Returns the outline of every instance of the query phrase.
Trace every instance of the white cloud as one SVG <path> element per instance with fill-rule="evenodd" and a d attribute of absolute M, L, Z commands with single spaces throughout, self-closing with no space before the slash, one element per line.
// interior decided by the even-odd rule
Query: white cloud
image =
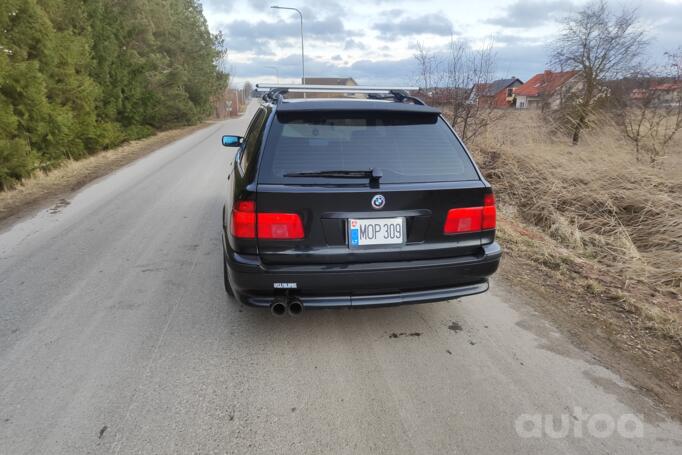
<path fill-rule="evenodd" d="M 399 20 L 389 18 L 376 23 L 373 28 L 378 31 L 383 38 L 390 39 L 401 37 L 427 34 L 445 36 L 450 36 L 453 32 L 453 25 L 451 21 L 442 14 L 433 13 L 423 15 L 406 17 Z"/>
<path fill-rule="evenodd" d="M 306 74 L 310 76 L 351 76 L 361 83 L 414 83 L 416 66 L 413 56 L 416 39 L 434 50 L 442 49 L 453 32 L 476 45 L 493 36 L 497 50 L 497 71 L 500 76 L 516 76 L 525 79 L 544 69 L 548 53 L 547 44 L 559 29 L 561 18 L 590 0 L 479 0 L 465 3 L 446 0 L 201 0 L 211 29 L 224 32 L 229 53 L 228 67 L 233 69 L 237 81 L 274 80 L 273 70 L 266 66 L 277 66 L 282 81 L 295 82 L 300 76 L 300 34 L 298 17 L 294 12 L 269 9 L 272 4 L 297 7 L 303 12 L 306 55 Z M 610 0 L 614 7 L 635 6 L 652 34 L 651 55 L 659 58 L 665 50 L 670 50 L 682 44 L 682 0 Z"/>
<path fill-rule="evenodd" d="M 512 28 L 528 28 L 546 24 L 563 16 L 573 8 L 573 4 L 569 1 L 563 0 L 517 0 L 508 6 L 502 15 L 490 18 L 486 22 L 492 24 Z"/>

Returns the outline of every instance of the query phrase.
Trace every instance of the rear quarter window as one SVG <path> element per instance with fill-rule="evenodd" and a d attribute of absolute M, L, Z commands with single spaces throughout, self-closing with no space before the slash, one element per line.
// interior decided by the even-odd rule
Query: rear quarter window
<path fill-rule="evenodd" d="M 243 150 L 241 156 L 240 165 L 243 172 L 248 173 L 261 145 L 262 139 L 263 126 L 267 119 L 267 114 L 263 109 L 259 109 L 253 118 L 246 133 L 244 141 L 242 145 Z"/>
<path fill-rule="evenodd" d="M 382 183 L 398 183 L 479 180 L 478 175 L 473 164 L 460 143 L 442 119 L 435 115 L 407 113 L 294 113 L 278 114 L 272 123 L 267 141 L 258 180 L 264 183 L 354 183 L 346 179 L 322 177 L 306 178 L 284 176 L 289 173 L 340 170 L 356 171 L 377 168 L 383 172 Z"/>

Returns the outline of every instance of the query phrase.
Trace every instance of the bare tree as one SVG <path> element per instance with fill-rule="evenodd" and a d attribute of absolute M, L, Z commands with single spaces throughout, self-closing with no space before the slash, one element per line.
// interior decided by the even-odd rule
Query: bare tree
<path fill-rule="evenodd" d="M 644 74 L 635 79 L 640 83 L 625 99 L 624 107 L 621 112 L 621 116 L 626 137 L 634 143 L 635 147 L 636 159 L 640 162 L 643 154 L 648 160 L 649 164 L 656 165 L 665 157 L 667 147 L 672 140 L 682 127 L 682 49 L 677 52 L 667 54 L 668 61 L 661 79 L 660 75 Z"/>
<path fill-rule="evenodd" d="M 417 43 L 417 49 L 414 56 L 417 61 L 419 70 L 419 85 L 425 88 L 431 103 L 446 106 L 451 123 L 462 139 L 468 142 L 479 134 L 494 118 L 494 105 L 480 98 L 493 77 L 495 56 L 492 40 L 479 49 L 473 49 L 465 40 L 457 40 L 453 35 L 445 55 L 440 56 L 430 51 L 422 43 Z"/>
<path fill-rule="evenodd" d="M 424 46 L 422 42 L 417 42 L 414 57 L 417 60 L 419 72 L 418 81 L 419 86 L 424 89 L 425 93 L 428 93 L 434 89 L 439 78 L 437 73 L 439 72 L 437 56 L 431 51 Z"/>
<path fill-rule="evenodd" d="M 495 105 L 482 97 L 493 78 L 495 56 L 492 40 L 479 49 L 473 50 L 466 41 L 456 39 L 452 36 L 448 49 L 445 79 L 448 87 L 447 96 L 449 106 L 451 110 L 451 123 L 462 139 L 468 141 L 476 136 L 494 120 Z"/>
<path fill-rule="evenodd" d="M 590 118 L 600 97 L 604 94 L 603 84 L 606 80 L 620 77 L 631 70 L 644 50 L 648 43 L 644 33 L 638 25 L 638 18 L 635 10 L 623 9 L 620 13 L 614 14 L 605 0 L 599 0 L 585 6 L 581 11 L 566 18 L 561 33 L 554 42 L 551 63 L 558 68 L 569 70 L 577 70 L 581 72 L 582 84 L 573 106 L 571 117 L 573 134 L 572 138 L 573 144 L 577 144 L 583 129 L 588 126 Z"/>

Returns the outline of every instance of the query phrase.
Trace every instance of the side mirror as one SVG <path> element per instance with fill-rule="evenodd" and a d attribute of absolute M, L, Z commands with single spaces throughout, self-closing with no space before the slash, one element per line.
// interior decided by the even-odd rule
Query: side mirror
<path fill-rule="evenodd" d="M 225 135 L 223 136 L 222 137 L 222 145 L 226 147 L 238 147 L 240 146 L 243 139 L 242 137 L 233 135 Z"/>

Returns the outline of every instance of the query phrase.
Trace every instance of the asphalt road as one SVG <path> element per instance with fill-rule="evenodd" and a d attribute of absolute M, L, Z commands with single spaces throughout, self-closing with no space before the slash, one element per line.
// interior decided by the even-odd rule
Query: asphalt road
<path fill-rule="evenodd" d="M 151 453 L 472 453 L 533 453 L 649 454 L 682 452 L 682 426 L 669 420 L 635 389 L 570 344 L 517 297 L 494 281 L 490 293 L 457 301 L 386 309 L 305 312 L 300 318 L 273 318 L 269 312 L 243 308 L 226 297 L 222 282 L 220 223 L 227 166 L 234 152 L 219 145 L 221 133 L 242 133 L 249 118 L 218 123 L 172 144 L 84 188 L 69 199 L 6 228 L 0 235 L 0 454 Z"/>

